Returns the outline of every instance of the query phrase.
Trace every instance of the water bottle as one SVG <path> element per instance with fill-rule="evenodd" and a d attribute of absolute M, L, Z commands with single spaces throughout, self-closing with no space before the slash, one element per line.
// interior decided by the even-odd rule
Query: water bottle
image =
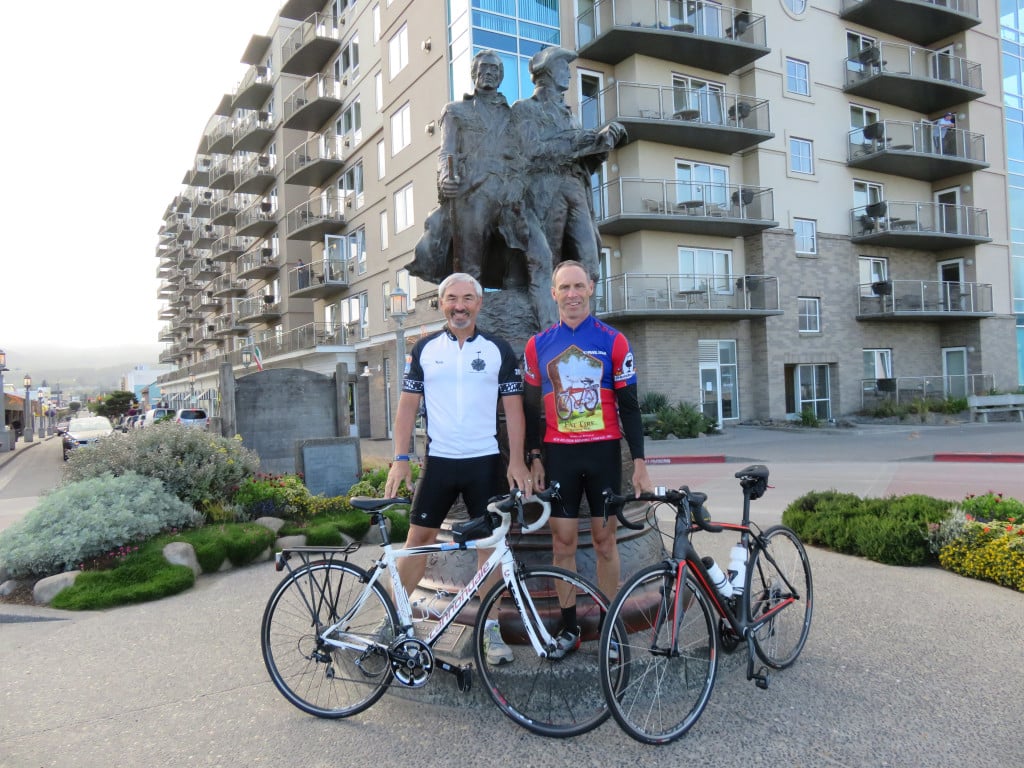
<path fill-rule="evenodd" d="M 702 562 L 708 572 L 713 585 L 722 597 L 729 598 L 733 593 L 733 588 L 727 576 L 712 558 L 707 556 L 702 558 Z"/>
<path fill-rule="evenodd" d="M 740 542 L 730 549 L 730 560 L 728 568 L 733 595 L 738 596 L 743 594 L 744 589 L 747 549 Z"/>

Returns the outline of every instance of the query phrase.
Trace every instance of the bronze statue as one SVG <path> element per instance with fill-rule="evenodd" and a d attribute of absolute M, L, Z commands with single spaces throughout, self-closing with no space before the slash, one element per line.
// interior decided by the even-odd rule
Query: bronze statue
<path fill-rule="evenodd" d="M 472 71 L 475 92 L 445 106 L 442 112 L 438 178 L 439 206 L 427 216 L 424 234 L 415 247 L 415 259 L 407 267 L 411 274 L 438 284 L 450 273 L 463 270 L 477 278 L 484 287 L 518 294 L 526 290 L 531 317 L 523 341 L 536 330 L 558 322 L 557 308 L 549 292 L 552 266 L 565 259 L 577 259 L 597 279 L 600 238 L 594 219 L 589 176 L 626 136 L 624 127 L 614 122 L 597 131 L 581 129 L 562 98 L 570 83 L 569 64 L 577 55 L 566 49 L 551 46 L 535 54 L 528 65 L 536 90 L 530 98 L 517 101 L 511 108 L 498 90 L 504 75 L 502 61 L 495 51 L 483 50 L 474 57 Z M 524 312 L 509 301 L 505 317 L 516 322 Z"/>

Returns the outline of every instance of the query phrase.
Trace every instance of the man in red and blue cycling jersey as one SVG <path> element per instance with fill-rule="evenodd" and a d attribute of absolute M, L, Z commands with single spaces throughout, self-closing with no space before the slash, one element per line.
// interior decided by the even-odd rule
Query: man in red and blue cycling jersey
<path fill-rule="evenodd" d="M 590 301 L 595 285 L 582 264 L 567 259 L 553 268 L 552 295 L 559 311 L 559 323 L 533 336 L 526 344 L 524 359 L 527 457 L 535 487 L 543 490 L 546 481 L 558 481 L 561 500 L 552 505 L 553 564 L 576 572 L 579 506 L 585 492 L 592 519 L 591 533 L 597 560 L 597 585 L 610 598 L 616 593 L 620 576 L 614 517 L 606 525 L 593 525 L 593 516 L 603 515 L 602 490 L 620 491 L 622 467 L 619 441 L 625 436 L 633 462 L 632 484 L 636 493 L 653 489 L 644 458 L 644 443 L 632 349 L 624 335 L 591 315 Z M 572 599 L 561 596 L 563 629 L 557 640 L 556 658 L 577 649 L 581 640 Z M 546 422 L 541 453 L 540 421 Z"/>

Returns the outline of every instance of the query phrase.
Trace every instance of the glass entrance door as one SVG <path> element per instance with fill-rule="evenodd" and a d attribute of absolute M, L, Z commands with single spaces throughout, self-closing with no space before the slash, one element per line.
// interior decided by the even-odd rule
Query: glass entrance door
<path fill-rule="evenodd" d="M 967 396 L 967 351 L 965 347 L 943 348 L 943 369 L 945 394 L 947 398 L 958 398 Z"/>
<path fill-rule="evenodd" d="M 703 414 L 708 418 L 714 420 L 717 425 L 721 425 L 722 419 L 721 386 L 719 366 L 701 363 L 700 368 L 701 398 L 701 406 Z"/>

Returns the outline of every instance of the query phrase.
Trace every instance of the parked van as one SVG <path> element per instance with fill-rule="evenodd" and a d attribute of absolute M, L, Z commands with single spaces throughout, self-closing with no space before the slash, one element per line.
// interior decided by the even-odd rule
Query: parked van
<path fill-rule="evenodd" d="M 138 421 L 137 427 L 142 428 L 153 425 L 157 421 L 169 416 L 173 418 L 176 413 L 175 409 L 161 407 L 148 410 L 142 418 Z"/>

